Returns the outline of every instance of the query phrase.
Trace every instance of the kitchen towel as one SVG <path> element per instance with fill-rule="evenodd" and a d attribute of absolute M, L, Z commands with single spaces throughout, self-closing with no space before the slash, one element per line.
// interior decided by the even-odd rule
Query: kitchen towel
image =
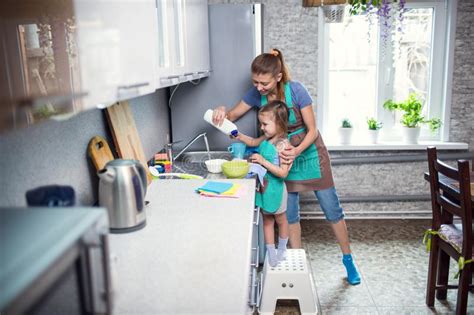
<path fill-rule="evenodd" d="M 234 184 L 232 188 L 225 192 L 221 194 L 213 193 L 212 192 L 200 191 L 200 195 L 208 197 L 225 198 L 239 198 L 245 195 L 246 195 L 247 190 L 246 190 L 245 186 L 240 185 L 238 184 Z"/>
<path fill-rule="evenodd" d="M 237 184 L 235 184 L 228 190 L 220 194 L 218 194 L 206 191 L 199 191 L 202 197 L 203 196 L 209 197 L 224 198 L 238 198 L 243 196 L 245 192 L 243 188 L 244 188 L 244 186 Z"/>
<path fill-rule="evenodd" d="M 246 177 L 247 178 L 249 178 L 253 176 L 253 175 L 257 175 L 260 183 L 262 186 L 264 183 L 264 177 L 267 172 L 267 171 L 264 167 L 259 164 L 253 163 L 249 163 L 249 171 Z"/>
<path fill-rule="evenodd" d="M 232 183 L 231 183 L 208 181 L 205 185 L 196 189 L 198 192 L 202 191 L 220 194 L 229 190 L 233 185 Z"/>

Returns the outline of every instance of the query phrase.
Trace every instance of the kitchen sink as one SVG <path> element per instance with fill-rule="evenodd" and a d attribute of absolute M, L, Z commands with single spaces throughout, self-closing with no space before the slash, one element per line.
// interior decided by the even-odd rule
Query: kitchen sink
<path fill-rule="evenodd" d="M 175 176 L 176 173 L 197 175 L 207 179 L 225 179 L 226 177 L 221 173 L 216 173 L 218 174 L 208 172 L 205 163 L 209 158 L 207 151 L 190 151 L 182 154 L 178 159 L 174 161 L 172 168 L 172 175 L 168 176 L 163 176 L 162 180 L 163 179 L 181 179 L 181 176 Z M 211 159 L 222 159 L 231 160 L 232 156 L 230 152 L 226 151 L 212 151 L 208 154 L 210 154 Z"/>
<path fill-rule="evenodd" d="M 210 151 L 208 156 L 208 151 L 189 151 L 191 152 L 186 152 L 181 155 L 176 161 L 178 162 L 191 163 L 202 163 L 205 169 L 205 167 L 204 162 L 209 159 L 209 154 L 211 159 L 222 159 L 231 160 L 232 156 L 230 152 L 226 151 Z"/>

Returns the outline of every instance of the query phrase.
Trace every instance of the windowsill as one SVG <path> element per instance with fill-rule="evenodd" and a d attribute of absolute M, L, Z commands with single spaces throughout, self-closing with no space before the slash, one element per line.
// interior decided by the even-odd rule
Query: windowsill
<path fill-rule="evenodd" d="M 336 143 L 329 142 L 326 144 L 328 151 L 381 151 L 388 150 L 386 151 L 395 150 L 393 151 L 402 150 L 425 150 L 429 146 L 435 146 L 439 150 L 468 150 L 468 144 L 460 142 L 451 142 L 429 141 L 421 141 L 417 144 L 407 144 L 400 142 L 383 142 L 375 144 L 363 143 L 340 144 Z"/>

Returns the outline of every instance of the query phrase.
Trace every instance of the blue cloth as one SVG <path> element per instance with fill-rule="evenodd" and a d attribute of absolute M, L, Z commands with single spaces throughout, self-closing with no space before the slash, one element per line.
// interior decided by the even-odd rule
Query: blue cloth
<path fill-rule="evenodd" d="M 226 183 L 220 182 L 208 181 L 201 187 L 197 188 L 197 190 L 201 190 L 215 193 L 220 194 L 230 189 L 233 185 L 232 183 Z"/>
<path fill-rule="evenodd" d="M 264 167 L 259 164 L 255 163 L 250 163 L 249 170 L 248 174 L 247 174 L 246 178 L 249 178 L 253 176 L 253 175 L 257 175 L 259 181 L 262 186 L 264 182 L 264 177 L 267 172 L 267 171 Z"/>
<path fill-rule="evenodd" d="M 301 110 L 303 108 L 312 104 L 313 101 L 306 88 L 300 82 L 296 81 L 289 81 L 293 105 L 294 106 Z M 253 88 L 249 89 L 242 99 L 247 105 L 254 107 L 260 108 L 262 104 L 261 103 L 261 95 L 255 87 L 251 87 Z"/>

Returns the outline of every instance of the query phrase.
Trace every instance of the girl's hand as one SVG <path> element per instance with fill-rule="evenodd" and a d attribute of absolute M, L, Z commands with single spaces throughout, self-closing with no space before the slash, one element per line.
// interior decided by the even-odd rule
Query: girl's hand
<path fill-rule="evenodd" d="M 215 108 L 213 112 L 212 119 L 213 123 L 219 126 L 221 126 L 226 116 L 226 110 L 225 106 L 220 106 L 216 108 Z"/>
<path fill-rule="evenodd" d="M 263 161 L 264 161 L 263 157 L 259 154 L 256 153 L 251 156 L 250 155 L 249 161 L 253 163 L 258 163 L 258 164 L 262 165 Z"/>
<path fill-rule="evenodd" d="M 288 144 L 284 149 L 284 150 L 279 151 L 279 156 L 281 160 L 280 162 L 288 165 L 292 164 L 294 160 L 298 155 L 298 154 L 295 147 L 288 143 Z"/>

